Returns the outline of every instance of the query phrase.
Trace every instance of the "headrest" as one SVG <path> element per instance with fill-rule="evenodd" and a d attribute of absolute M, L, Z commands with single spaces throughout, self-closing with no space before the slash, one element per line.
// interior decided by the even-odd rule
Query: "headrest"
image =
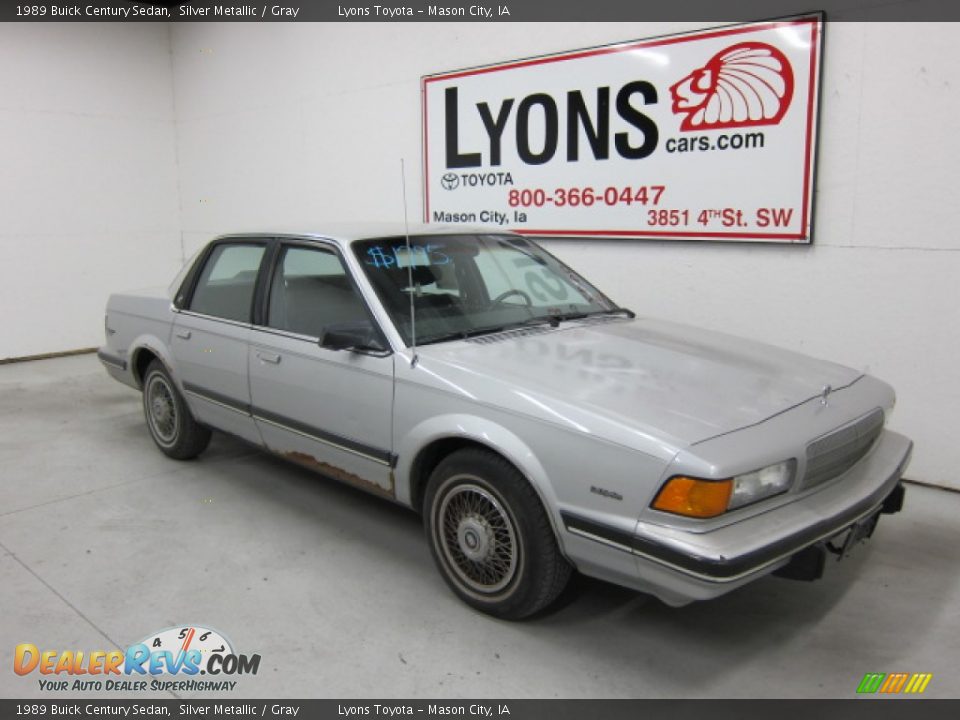
<path fill-rule="evenodd" d="M 390 276 L 391 281 L 398 287 L 408 287 L 411 273 L 414 285 L 428 285 L 436 282 L 436 277 L 429 266 L 413 266 L 412 273 L 408 267 L 396 267 L 381 271 Z"/>

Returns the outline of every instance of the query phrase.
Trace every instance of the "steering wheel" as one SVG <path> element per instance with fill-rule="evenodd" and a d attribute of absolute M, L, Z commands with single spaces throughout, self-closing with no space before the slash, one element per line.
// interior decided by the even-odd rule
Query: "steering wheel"
<path fill-rule="evenodd" d="M 491 308 L 501 303 L 506 299 L 514 295 L 519 295 L 524 299 L 527 306 L 531 307 L 533 304 L 532 298 L 524 291 L 516 288 L 512 288 L 500 294 L 489 303 Z"/>

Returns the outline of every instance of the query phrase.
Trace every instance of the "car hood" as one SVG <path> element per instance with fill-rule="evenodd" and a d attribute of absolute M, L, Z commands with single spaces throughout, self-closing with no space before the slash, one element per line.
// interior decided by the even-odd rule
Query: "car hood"
<path fill-rule="evenodd" d="M 836 390 L 855 381 L 862 374 L 849 368 L 749 340 L 683 325 L 648 319 L 603 318 L 567 322 L 556 328 L 538 327 L 419 348 L 422 364 L 446 385 L 507 410 L 537 415 L 551 422 L 581 423 L 602 418 L 620 426 L 679 444 L 691 444 L 755 424 L 819 395 L 827 384 Z"/>

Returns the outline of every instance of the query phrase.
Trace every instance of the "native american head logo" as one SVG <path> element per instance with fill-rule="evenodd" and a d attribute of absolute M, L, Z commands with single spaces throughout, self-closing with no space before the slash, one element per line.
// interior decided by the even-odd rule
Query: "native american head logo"
<path fill-rule="evenodd" d="M 794 80 L 790 63 L 781 51 L 770 45 L 758 42 L 744 42 L 729 47 L 715 55 L 706 65 L 693 71 L 670 88 L 673 100 L 672 109 L 675 114 L 685 115 L 679 127 L 682 131 L 778 124 L 786 114 L 793 96 Z"/>

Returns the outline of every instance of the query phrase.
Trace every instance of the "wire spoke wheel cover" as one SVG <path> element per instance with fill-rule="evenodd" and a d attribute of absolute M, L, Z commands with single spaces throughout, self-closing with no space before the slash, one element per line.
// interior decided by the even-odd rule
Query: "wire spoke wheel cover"
<path fill-rule="evenodd" d="M 441 551 L 444 564 L 464 590 L 487 597 L 505 592 L 517 576 L 523 559 L 520 539 L 514 520 L 504 501 L 483 485 L 479 477 L 468 475 L 456 475 L 447 479 L 434 505 L 433 525 L 436 544 Z"/>
<path fill-rule="evenodd" d="M 145 403 L 150 427 L 158 443 L 167 446 L 174 444 L 177 440 L 178 428 L 178 408 L 171 389 L 166 379 L 160 373 L 154 373 L 149 377 L 146 389 Z"/>
<path fill-rule="evenodd" d="M 446 583 L 460 599 L 479 611 L 507 620 L 523 619 L 549 606 L 566 586 L 572 567 L 561 553 L 550 520 L 534 487 L 512 463 L 492 451 L 477 447 L 464 447 L 445 456 L 432 470 L 425 489 L 423 501 L 424 524 L 432 555 Z"/>
<path fill-rule="evenodd" d="M 149 363 L 144 374 L 142 400 L 145 417 L 151 437 L 160 450 L 169 457 L 180 460 L 196 458 L 209 444 L 211 437 L 210 429 L 197 423 L 185 401 L 179 392 L 168 370 L 159 360 L 155 359 Z"/>

